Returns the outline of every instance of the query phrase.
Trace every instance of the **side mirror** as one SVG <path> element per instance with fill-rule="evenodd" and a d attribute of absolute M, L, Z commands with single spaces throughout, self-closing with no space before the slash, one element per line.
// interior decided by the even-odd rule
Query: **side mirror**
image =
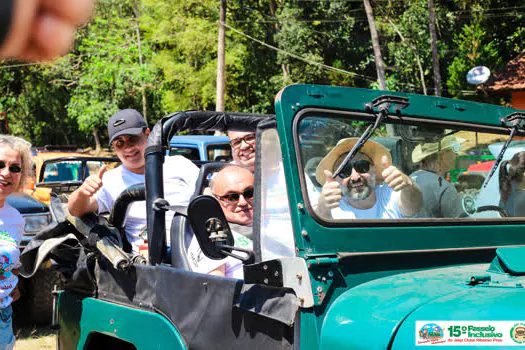
<path fill-rule="evenodd" d="M 193 199 L 188 206 L 188 219 L 202 251 L 206 257 L 216 260 L 223 259 L 230 256 L 240 260 L 244 263 L 253 263 L 254 259 L 254 255 L 253 251 L 241 248 L 234 247 L 234 238 L 220 205 L 216 199 L 210 196 L 202 195 Z M 247 256 L 241 256 L 233 253 L 234 250 L 242 253 Z"/>

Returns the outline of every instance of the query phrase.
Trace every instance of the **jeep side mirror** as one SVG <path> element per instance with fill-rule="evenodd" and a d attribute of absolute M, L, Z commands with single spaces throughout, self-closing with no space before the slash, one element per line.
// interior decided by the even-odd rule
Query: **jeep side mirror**
<path fill-rule="evenodd" d="M 241 248 L 234 247 L 234 238 L 220 205 L 216 199 L 210 196 L 202 195 L 193 199 L 188 206 L 188 219 L 202 251 L 209 259 L 219 260 L 230 256 L 240 260 L 244 263 L 253 263 L 254 259 L 254 255 L 253 251 Z M 233 251 L 241 252 L 243 256 L 233 253 Z"/>

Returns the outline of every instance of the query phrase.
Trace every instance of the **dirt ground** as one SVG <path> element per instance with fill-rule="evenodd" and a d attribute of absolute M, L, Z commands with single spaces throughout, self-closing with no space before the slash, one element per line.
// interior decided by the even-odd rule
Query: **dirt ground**
<path fill-rule="evenodd" d="M 26 327 L 19 329 L 15 329 L 15 333 L 16 341 L 15 350 L 31 350 L 50 349 L 54 350 L 57 349 L 56 338 L 55 332 L 47 327 L 38 327 L 32 326 L 30 327 Z"/>

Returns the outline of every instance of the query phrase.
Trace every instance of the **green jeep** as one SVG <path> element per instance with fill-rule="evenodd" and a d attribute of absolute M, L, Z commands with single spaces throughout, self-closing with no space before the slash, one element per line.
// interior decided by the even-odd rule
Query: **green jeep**
<path fill-rule="evenodd" d="M 322 184 L 318 182 L 319 162 L 344 137 L 373 138 L 389 148 L 395 167 L 410 175 L 419 166 L 411 161 L 414 147 L 454 134 L 473 141 L 477 134 L 500 135 L 510 141 L 514 135 L 524 135 L 522 112 L 509 108 L 443 98 L 374 90 L 312 85 L 293 85 L 282 90 L 276 97 L 276 116 L 192 111 L 175 113 L 161 120 L 151 131 L 146 152 L 146 188 L 127 191 L 127 201 L 146 199 L 149 258 L 148 264 L 122 249 L 125 236 L 118 232 L 126 211 L 116 207 L 109 224 L 96 218 L 70 219 L 52 239 L 64 238 L 81 255 L 68 275 L 69 281 L 55 299 L 59 349 L 94 349 L 115 347 L 126 349 L 344 349 L 356 348 L 407 349 L 425 345 L 513 346 L 525 343 L 525 252 L 524 217 L 510 217 L 491 183 L 497 183 L 499 160 L 483 186 L 476 189 L 480 197 L 463 198 L 463 208 L 453 217 L 414 217 L 353 219 L 328 219 L 317 212 L 317 201 Z M 206 183 L 208 167 L 202 167 L 194 197 L 188 208 L 172 208 L 163 198 L 162 172 L 158 172 L 171 138 L 177 131 L 202 129 L 255 131 L 257 135 L 253 237 L 255 262 L 244 262 L 244 281 L 191 272 L 185 247 L 194 234 L 208 258 L 219 259 L 236 253 L 230 230 L 216 199 L 199 194 Z M 165 235 L 165 214 L 175 210 L 169 241 Z M 58 259 L 67 249 L 60 245 L 50 253 Z"/>

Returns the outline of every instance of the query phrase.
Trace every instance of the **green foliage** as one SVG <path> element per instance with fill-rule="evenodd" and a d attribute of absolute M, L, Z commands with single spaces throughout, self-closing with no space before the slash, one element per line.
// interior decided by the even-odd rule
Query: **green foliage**
<path fill-rule="evenodd" d="M 470 25 L 465 25 L 460 34 L 457 35 L 454 41 L 457 45 L 458 54 L 453 60 L 449 67 L 449 77 L 447 84 L 451 94 L 456 95 L 460 93 L 460 90 L 474 90 L 474 88 L 467 83 L 465 78 L 468 71 L 472 68 L 479 65 L 483 65 L 491 67 L 498 64 L 499 59 L 497 48 L 494 41 L 486 42 L 486 33 L 481 27 L 479 23 Z"/>
<path fill-rule="evenodd" d="M 119 108 L 146 109 L 150 126 L 165 115 L 180 109 L 215 109 L 219 2 L 215 0 L 99 0 L 93 20 L 78 32 L 75 46 L 67 57 L 47 65 L 17 65 L 11 62 L 0 63 L 0 108 L 7 112 L 12 133 L 25 137 L 36 145 L 74 143 L 86 146 L 93 146 L 93 132 L 98 130 L 104 145 L 107 118 Z M 233 29 L 226 31 L 226 110 L 272 113 L 274 97 L 284 86 L 294 83 L 317 83 L 334 85 L 377 88 L 375 65 L 367 19 L 361 1 L 245 0 L 227 0 L 226 24 Z M 495 0 L 435 0 L 438 43 L 443 92 L 445 96 L 476 99 L 483 98 L 474 93 L 476 87 L 467 84 L 465 78 L 467 71 L 477 65 L 486 65 L 494 73 L 504 71 L 506 63 L 522 51 L 525 40 L 525 1 Z M 386 65 L 387 90 L 422 92 L 425 85 L 429 94 L 433 93 L 433 77 L 428 18 L 427 0 L 381 0 L 372 2 L 383 57 Z M 329 70 L 319 64 L 336 68 L 342 71 Z"/>
<path fill-rule="evenodd" d="M 74 87 L 71 91 L 71 98 L 67 107 L 69 117 L 77 121 L 80 131 L 88 133 L 95 129 L 105 130 L 107 119 L 119 109 L 132 108 L 142 111 L 141 101 L 142 91 L 152 89 L 156 78 L 154 71 L 148 63 L 140 64 L 140 55 L 146 61 L 153 56 L 153 52 L 147 45 L 143 45 L 137 35 L 138 25 L 138 19 L 131 2 L 118 2 L 110 0 L 99 1 L 99 14 L 86 28 L 84 33 L 80 33 L 78 48 L 66 60 L 70 61 L 65 67 L 64 75 L 70 75 L 74 83 Z M 71 71 L 68 67 L 75 67 Z"/>
<path fill-rule="evenodd" d="M 165 111 L 171 111 L 189 109 L 202 109 L 213 108 L 215 99 L 217 42 L 217 32 L 218 9 L 216 1 L 188 1 L 184 2 L 157 0 L 144 0 L 145 10 L 141 26 L 145 33 L 145 38 L 155 49 L 156 55 L 151 62 L 152 66 L 161 73 L 162 81 L 159 87 L 162 95 L 162 106 Z"/>

